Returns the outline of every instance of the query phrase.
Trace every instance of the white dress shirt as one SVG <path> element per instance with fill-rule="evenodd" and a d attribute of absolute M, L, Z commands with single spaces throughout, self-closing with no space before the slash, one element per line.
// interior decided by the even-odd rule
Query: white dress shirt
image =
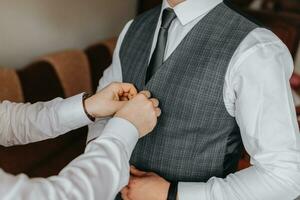
<path fill-rule="evenodd" d="M 269 30 L 262 28 L 257 28 L 246 37 L 238 47 L 231 60 L 226 74 L 224 86 L 224 103 L 229 114 L 235 118 L 240 128 L 244 146 L 251 157 L 252 167 L 230 175 L 224 179 L 214 177 L 205 183 L 189 183 L 183 182 L 179 183 L 178 194 L 179 200 L 247 200 L 286 200 L 295 199 L 300 193 L 300 137 L 289 81 L 293 71 L 293 61 L 287 47 Z M 178 17 L 172 22 L 169 33 L 165 55 L 166 60 L 186 35 L 208 12 L 222 1 L 218 0 L 187 0 L 173 8 Z M 125 27 L 119 37 L 111 65 L 105 72 L 99 83 L 99 90 L 114 81 L 122 81 L 122 70 L 119 55 L 119 50 L 125 35 L 132 21 L 129 21 Z M 90 126 L 89 139 L 96 137 L 104 127 L 106 120 L 102 120 Z M 151 53 L 153 53 L 161 22 L 161 18 L 157 25 Z M 170 7 L 168 2 L 164 0 L 162 8 Z"/>
<path fill-rule="evenodd" d="M 123 119 L 117 118 L 113 118 L 107 124 L 100 137 L 90 143 L 87 147 L 84 154 L 80 156 L 63 169 L 58 176 L 54 176 L 46 179 L 42 178 L 29 179 L 26 175 L 13 176 L 0 169 L 0 199 L 4 200 L 92 200 L 101 199 L 106 200 L 113 199 L 120 189 L 128 183 L 129 175 L 129 166 L 128 162 L 134 147 L 138 139 L 138 133 L 134 125 Z M 79 95 L 63 100 L 59 98 L 46 103 L 26 104 L 17 104 L 6 101 L 0 104 L 0 145 L 8 146 L 29 143 L 55 137 L 71 130 L 89 124 L 90 122 L 85 113 L 82 105 L 82 95 Z"/>

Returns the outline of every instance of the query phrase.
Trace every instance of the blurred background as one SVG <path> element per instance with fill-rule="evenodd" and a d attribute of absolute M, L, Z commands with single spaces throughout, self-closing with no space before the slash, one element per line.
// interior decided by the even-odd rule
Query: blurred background
<path fill-rule="evenodd" d="M 30 62 L 37 57 L 52 52 L 69 48 L 83 48 L 87 45 L 96 41 L 102 39 L 118 35 L 121 30 L 123 25 L 136 14 L 137 0 L 84 0 L 28 0 L 24 1 L 14 0 L 0 0 L 0 25 L 1 29 L 0 36 L 0 66 L 19 68 Z"/>
<path fill-rule="evenodd" d="M 22 1 L 14 0 L 0 0 L 0 101 L 7 100 L 18 102 L 29 102 L 46 101 L 56 97 L 61 97 L 65 98 L 83 92 L 90 92 L 95 91 L 99 80 L 105 68 L 109 66 L 118 35 L 127 21 L 139 14 L 160 4 L 162 0 L 30 0 Z M 12 174 L 25 173 L 31 177 L 47 177 L 56 174 L 73 159 L 84 152 L 87 127 L 83 127 L 58 138 L 33 144 L 8 148 L 0 147 L 0 167 Z M 291 80 L 297 114 L 300 115 L 300 63 L 300 50 L 299 46 L 300 32 L 300 0 L 230 0 L 236 7 L 246 15 L 260 22 L 265 26 L 269 28 L 288 46 L 295 63 L 295 72 Z M 240 170 L 249 166 L 249 157 L 245 151 L 240 161 Z"/>

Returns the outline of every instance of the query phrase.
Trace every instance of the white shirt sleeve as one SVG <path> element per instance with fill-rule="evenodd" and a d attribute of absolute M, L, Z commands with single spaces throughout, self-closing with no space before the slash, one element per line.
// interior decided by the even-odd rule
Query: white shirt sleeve
<path fill-rule="evenodd" d="M 123 78 L 122 77 L 122 71 L 121 64 L 119 56 L 119 52 L 124 38 L 132 22 L 132 20 L 126 24 L 121 33 L 118 39 L 116 47 L 114 51 L 112 62 L 112 64 L 104 71 L 103 75 L 100 79 L 98 87 L 98 91 L 104 88 L 113 82 L 122 82 Z M 98 137 L 102 132 L 109 118 L 105 118 L 107 119 L 102 119 L 98 120 L 94 123 L 89 125 L 89 129 L 87 138 L 87 142 L 88 142 Z"/>
<path fill-rule="evenodd" d="M 251 33 L 242 44 L 237 53 L 237 57 L 233 59 L 228 69 L 227 91 L 224 92 L 228 97 L 228 103 L 231 100 L 235 108 L 228 111 L 235 116 L 241 131 L 243 143 L 248 153 L 250 154 L 252 167 L 230 175 L 224 179 L 213 177 L 206 183 L 179 183 L 178 194 L 180 200 L 193 200 L 197 199 L 206 200 L 236 200 L 241 199 L 245 200 L 250 199 L 265 200 L 269 199 L 276 200 L 292 200 L 300 195 L 300 136 L 289 82 L 293 69 L 293 62 L 288 50 L 282 42 L 274 35 L 270 32 L 264 29 L 258 29 Z"/>
<path fill-rule="evenodd" d="M 84 112 L 82 101 L 82 94 L 66 99 L 57 98 L 48 102 L 40 102 L 33 104 L 19 104 L 6 101 L 0 103 L 0 144 L 4 146 L 9 146 L 30 143 L 56 137 L 71 130 L 87 125 L 90 121 Z"/>
<path fill-rule="evenodd" d="M 109 200 L 113 200 L 117 193 L 128 183 L 129 175 L 129 159 L 133 149 L 138 139 L 138 132 L 134 125 L 124 119 L 114 118 L 109 121 L 100 137 L 93 141 L 88 145 L 84 154 L 73 161 L 66 167 L 62 170 L 58 176 L 54 176 L 46 179 L 40 178 L 29 179 L 26 175 L 13 176 L 6 173 L 0 169 L 0 199 L 7 200 L 65 200 L 69 199 L 84 200 L 94 200 L 98 199 Z"/>

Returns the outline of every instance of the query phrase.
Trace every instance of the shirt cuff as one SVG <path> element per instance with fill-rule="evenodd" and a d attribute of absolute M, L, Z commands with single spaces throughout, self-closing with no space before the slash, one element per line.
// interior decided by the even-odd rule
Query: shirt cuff
<path fill-rule="evenodd" d="M 139 136 L 137 128 L 130 122 L 124 119 L 116 117 L 110 119 L 106 125 L 103 131 L 103 134 L 97 139 L 95 140 L 101 140 L 101 138 L 112 137 L 123 143 L 124 143 L 126 152 L 129 157 L 130 157 L 135 146 L 139 138 Z"/>
<path fill-rule="evenodd" d="M 203 199 L 203 200 L 207 199 L 205 194 L 205 190 L 206 184 L 204 183 L 182 182 L 181 181 L 178 185 L 178 199 L 181 200 L 186 200 Z"/>
<path fill-rule="evenodd" d="M 85 126 L 92 122 L 87 116 L 84 111 L 82 100 L 83 96 L 83 92 L 82 94 L 76 95 L 63 100 L 59 106 L 57 110 L 59 122 L 61 125 L 70 129 L 74 129 Z"/>

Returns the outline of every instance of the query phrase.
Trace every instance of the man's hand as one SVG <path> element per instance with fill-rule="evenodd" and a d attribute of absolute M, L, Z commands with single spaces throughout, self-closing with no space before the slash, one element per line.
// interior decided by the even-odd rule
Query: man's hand
<path fill-rule="evenodd" d="M 141 138 L 147 134 L 153 130 L 157 123 L 157 119 L 161 114 L 161 110 L 157 107 L 159 106 L 159 102 L 158 100 L 153 98 L 149 99 L 151 95 L 149 91 L 142 91 L 135 97 L 131 100 L 127 102 L 125 106 L 120 109 L 115 115 L 115 117 L 117 117 L 125 119 L 135 125 L 139 132 Z"/>
<path fill-rule="evenodd" d="M 94 95 L 86 99 L 84 103 L 87 111 L 91 116 L 95 118 L 106 117 L 114 115 L 117 111 L 123 107 L 127 101 L 131 99 L 137 95 L 137 91 L 135 87 L 131 84 L 127 83 L 112 83 Z"/>
<path fill-rule="evenodd" d="M 166 200 L 168 195 L 168 191 L 170 186 L 170 183 L 156 174 L 149 172 L 151 173 L 141 171 L 133 167 L 131 167 L 131 175 L 130 180 L 128 186 L 124 188 L 121 192 L 123 200 Z"/>

